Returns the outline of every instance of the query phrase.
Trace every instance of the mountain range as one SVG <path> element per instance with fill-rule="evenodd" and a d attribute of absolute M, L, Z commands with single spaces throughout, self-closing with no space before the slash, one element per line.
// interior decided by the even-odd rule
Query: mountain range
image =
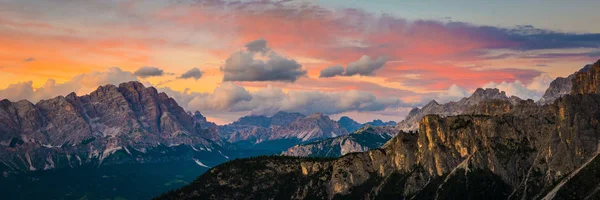
<path fill-rule="evenodd" d="M 561 92 L 549 92 L 559 96 L 551 103 L 539 104 L 531 100 L 520 100 L 508 97 L 496 91 L 478 90 L 472 99 L 466 98 L 447 107 L 433 102 L 411 113 L 414 117 L 431 109 L 442 110 L 442 115 L 426 114 L 418 120 L 417 132 L 400 132 L 381 148 L 359 153 L 350 153 L 338 158 L 303 158 L 279 156 L 267 156 L 231 161 L 211 169 L 189 185 L 161 196 L 156 199 L 190 199 L 194 198 L 215 199 L 260 199 L 265 198 L 288 199 L 599 199 L 597 180 L 600 175 L 599 168 L 600 106 L 600 60 L 587 69 L 577 72 L 571 79 L 571 88 L 568 94 Z M 407 120 L 401 129 L 414 129 Z M 479 98 L 491 92 L 493 98 Z"/>
<path fill-rule="evenodd" d="M 327 116 L 318 113 L 307 116 L 297 113 L 279 112 L 272 116 L 246 116 L 228 125 L 220 126 L 207 120 L 200 112 L 187 112 L 173 99 L 151 87 L 144 87 L 140 82 L 128 82 L 117 85 L 102 86 L 87 95 L 79 96 L 74 93 L 40 101 L 34 104 L 26 100 L 15 102 L 0 100 L 0 170 L 3 175 L 0 179 L 0 185 L 11 189 L 7 197 L 18 198 L 64 198 L 67 193 L 74 196 L 87 194 L 89 198 L 149 198 L 162 192 L 182 186 L 212 167 L 231 159 L 251 156 L 277 154 L 296 144 L 348 134 L 348 131 Z M 87 177 L 85 185 L 67 181 L 62 183 L 65 187 L 55 190 L 48 190 L 58 176 Z M 117 183 L 126 181 L 140 183 L 126 185 L 133 190 L 148 187 L 158 188 L 145 193 L 138 194 L 111 190 Z M 157 175 L 153 172 L 167 169 L 175 172 Z M 107 174 L 114 174 L 115 180 L 110 182 L 106 181 Z M 158 177 L 147 181 L 142 174 Z M 23 192 L 39 188 L 34 192 Z M 57 196 L 49 196 L 50 192 Z"/>
<path fill-rule="evenodd" d="M 375 126 L 395 126 L 397 123 L 394 121 L 383 122 L 382 120 L 376 119 L 370 122 L 369 122 L 362 124 L 357 122 L 351 118 L 347 116 L 343 116 L 338 120 L 338 124 L 348 131 L 349 132 L 353 132 L 359 129 L 364 126 L 368 125 Z"/>
<path fill-rule="evenodd" d="M 595 121 L 580 122 L 582 117 L 594 119 L 593 109 L 581 116 L 576 109 L 568 106 L 573 103 L 589 106 L 598 92 L 598 63 L 588 66 L 566 78 L 557 78 L 537 104 L 514 97 L 510 97 L 497 89 L 477 89 L 470 97 L 440 105 L 435 100 L 420 108 L 412 109 L 406 119 L 398 123 L 376 120 L 362 124 L 345 116 L 336 121 L 323 114 L 315 113 L 307 116 L 299 113 L 278 112 L 272 116 L 245 116 L 230 124 L 218 125 L 209 121 L 199 112 L 187 112 L 173 99 L 151 87 L 144 87 L 140 82 L 131 82 L 102 86 L 88 95 L 79 96 L 75 93 L 40 101 L 34 104 L 25 100 L 15 102 L 0 100 L 0 169 L 3 175 L 0 179 L 0 186 L 10 191 L 5 197 L 14 199 L 31 198 L 149 198 L 162 192 L 192 183 L 191 188 L 195 184 L 192 180 L 214 166 L 219 166 L 210 171 L 218 170 L 222 166 L 246 162 L 238 160 L 224 165 L 219 164 L 235 159 L 255 156 L 281 154 L 285 157 L 262 157 L 249 159 L 258 163 L 272 159 L 286 163 L 300 162 L 338 162 L 330 159 L 302 158 L 295 159 L 287 156 L 304 157 L 325 157 L 345 159 L 349 157 L 380 151 L 393 155 L 393 143 L 399 138 L 408 143 L 407 136 L 428 137 L 427 129 L 445 130 L 449 126 L 449 132 L 460 131 L 475 131 L 482 128 L 474 122 L 464 122 L 469 130 L 463 130 L 462 121 L 446 120 L 468 116 L 484 117 L 487 121 L 482 126 L 501 127 L 490 123 L 497 123 L 496 118 L 516 115 L 526 122 L 525 115 L 541 115 L 550 122 L 557 123 L 556 112 L 577 116 L 578 124 L 567 124 L 571 135 L 595 126 Z M 462 154 L 463 149 L 482 148 L 455 145 L 468 145 L 456 143 L 442 148 L 459 148 L 461 157 L 453 154 L 451 159 L 465 158 Z M 441 124 L 426 125 L 431 114 L 437 115 Z M 529 132 L 525 127 L 516 126 L 505 131 Z M 335 195 L 347 195 L 350 188 L 358 185 L 354 183 Z M 546 124 L 532 124 L 550 130 L 559 129 Z M 49 190 L 57 179 L 64 186 Z M 432 180 L 441 176 L 430 173 L 425 175 Z M 477 165 L 482 169 L 494 171 L 487 165 Z M 126 190 L 115 190 L 117 183 L 128 183 L 118 187 Z M 575 98 L 561 105 L 556 103 L 570 98 Z M 416 156 L 420 153 L 410 152 L 404 156 Z M 317 173 L 332 173 L 320 168 Z M 585 94 L 583 99 L 577 99 L 577 94 Z M 503 179 L 505 186 L 515 187 Z M 526 136 L 531 141 L 534 134 Z M 62 179 L 66 176 L 80 178 Z M 330 187 L 326 192 L 331 198 Z M 132 189 L 141 193 L 130 193 Z M 481 138 L 469 138 L 474 141 Z"/>
<path fill-rule="evenodd" d="M 376 126 L 366 125 L 352 133 L 347 135 L 319 140 L 307 143 L 299 144 L 291 147 L 281 154 L 287 156 L 308 157 L 339 157 L 349 153 L 362 152 L 381 147 L 389 140 L 399 132 L 392 126 Z"/>

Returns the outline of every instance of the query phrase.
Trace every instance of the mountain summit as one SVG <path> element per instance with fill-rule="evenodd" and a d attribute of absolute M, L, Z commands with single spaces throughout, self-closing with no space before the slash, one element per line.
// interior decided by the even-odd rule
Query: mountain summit
<path fill-rule="evenodd" d="M 397 128 L 404 131 L 413 131 L 418 129 L 418 123 L 424 115 L 433 114 L 437 114 L 443 116 L 449 116 L 463 114 L 467 112 L 470 108 L 478 105 L 484 102 L 491 101 L 500 101 L 507 102 L 513 105 L 517 104 L 520 100 L 519 98 L 514 96 L 508 97 L 505 92 L 495 88 L 486 88 L 488 89 L 477 88 L 471 96 L 463 98 L 456 102 L 451 102 L 443 104 L 439 104 L 437 101 L 433 100 L 421 108 L 415 108 L 411 110 L 404 120 L 397 124 Z"/>
<path fill-rule="evenodd" d="M 126 160 L 117 159 L 108 161 L 117 163 L 128 162 L 137 162 L 141 159 L 149 159 L 144 162 L 151 162 L 152 155 L 144 153 L 160 146 L 186 146 L 190 149 L 218 149 L 222 147 L 213 141 L 214 135 L 199 126 L 195 126 L 195 120 L 180 107 L 175 100 L 151 87 L 146 88 L 140 82 L 126 82 L 118 86 L 110 85 L 102 86 L 88 95 L 78 96 L 74 93 L 46 100 L 42 100 L 35 105 L 27 101 L 12 102 L 7 100 L 0 101 L 0 154 L 1 168 L 10 172 L 25 171 L 77 166 L 88 163 L 107 164 L 106 159 L 117 152 L 122 151 L 129 155 Z M 189 158 L 203 159 L 190 155 L 176 155 Z M 221 160 L 227 160 L 217 153 Z M 140 153 L 134 156 L 134 151 Z"/>

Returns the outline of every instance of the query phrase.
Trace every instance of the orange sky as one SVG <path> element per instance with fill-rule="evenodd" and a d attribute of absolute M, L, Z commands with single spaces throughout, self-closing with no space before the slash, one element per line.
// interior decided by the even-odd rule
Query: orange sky
<path fill-rule="evenodd" d="M 11 85 L 30 81 L 34 91 L 47 85 L 49 79 L 55 80 L 54 85 L 68 88 L 66 83 L 84 85 L 75 89 L 83 93 L 93 90 L 95 85 L 135 79 L 149 85 L 178 92 L 211 94 L 222 85 L 224 74 L 223 68 L 227 60 L 237 52 L 250 53 L 245 44 L 263 38 L 270 52 L 288 60 L 297 62 L 306 73 L 295 80 L 263 80 L 233 81 L 251 93 L 270 87 L 281 88 L 284 93 L 295 91 L 344 92 L 355 90 L 369 93 L 378 98 L 397 98 L 405 108 L 418 105 L 433 98 L 443 99 L 453 95 L 449 89 L 454 85 L 467 92 L 492 82 L 519 83 L 534 94 L 523 94 L 535 97 L 541 92 L 529 87 L 543 76 L 555 77 L 567 75 L 600 57 L 600 34 L 538 29 L 529 26 L 504 28 L 500 27 L 476 25 L 465 22 L 405 19 L 402 15 L 374 13 L 358 8 L 343 9 L 326 7 L 318 4 L 292 1 L 284 3 L 267 1 L 238 3 L 215 1 L 199 1 L 195 3 L 176 3 L 170 4 L 130 0 L 114 2 L 72 2 L 67 5 L 25 1 L 0 2 L 0 39 L 0 90 L 10 91 Z M 385 65 L 369 74 L 320 78 L 319 73 L 328 66 L 340 65 L 345 68 L 365 55 L 373 58 L 386 57 Z M 328 114 L 339 115 L 345 113 L 400 120 L 392 111 L 397 108 L 384 107 L 366 111 L 359 107 L 335 111 Z M 258 113 L 257 107 L 249 108 L 226 108 L 206 112 L 215 114 L 211 118 L 226 122 L 236 117 L 220 117 L 224 111 L 241 114 Z M 144 66 L 152 66 L 163 70 L 165 74 L 149 77 L 137 77 L 131 73 Z M 179 77 L 194 67 L 204 72 L 199 79 Z M 65 95 L 63 90 L 47 88 L 38 98 Z M 14 97 L 2 92 L 0 98 L 30 98 L 25 91 Z M 110 73 L 114 66 L 123 71 L 121 80 Z M 268 55 L 252 54 L 255 60 L 269 61 Z M 517 91 L 506 91 L 515 94 L 522 94 Z"/>

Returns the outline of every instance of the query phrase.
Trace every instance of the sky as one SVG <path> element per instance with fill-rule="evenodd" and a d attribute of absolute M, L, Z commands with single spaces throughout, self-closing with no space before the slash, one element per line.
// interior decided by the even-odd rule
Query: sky
<path fill-rule="evenodd" d="M 567 76 L 585 65 L 600 59 L 600 25 L 593 23 L 600 15 L 594 9 L 600 7 L 600 1 L 463 1 L 330 0 L 272 1 L 179 0 L 157 1 L 123 0 L 97 1 L 52 0 L 48 1 L 20 0 L 0 0 L 0 99 L 38 101 L 73 92 L 84 96 L 101 85 L 139 81 L 171 96 L 186 110 L 201 112 L 211 120 L 221 124 L 229 123 L 244 115 L 271 115 L 279 111 L 328 114 L 335 119 L 347 115 L 360 122 L 376 119 L 400 121 L 414 107 L 421 106 L 434 99 L 440 102 L 457 101 L 480 87 L 495 87 L 521 98 L 538 100 L 554 78 Z"/>

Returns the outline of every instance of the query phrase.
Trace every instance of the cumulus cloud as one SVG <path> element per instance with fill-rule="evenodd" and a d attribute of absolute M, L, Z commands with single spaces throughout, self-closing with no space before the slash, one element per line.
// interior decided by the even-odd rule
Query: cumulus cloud
<path fill-rule="evenodd" d="M 330 77 L 339 76 L 343 75 L 344 71 L 344 69 L 342 66 L 338 65 L 336 66 L 330 66 L 322 70 L 321 71 L 319 77 L 324 77 L 322 78 Z"/>
<path fill-rule="evenodd" d="M 383 67 L 387 63 L 387 59 L 383 57 L 379 57 L 375 60 L 372 60 L 368 55 L 363 55 L 360 59 L 354 62 L 349 63 L 344 72 L 343 66 L 331 66 L 324 69 L 320 72 L 320 77 L 327 78 L 325 77 L 344 76 L 352 76 L 356 75 L 367 76 L 373 76 L 375 71 Z"/>
<path fill-rule="evenodd" d="M 193 68 L 189 70 L 181 75 L 179 78 L 183 79 L 187 79 L 192 78 L 196 80 L 200 79 L 202 77 L 203 73 L 202 71 L 197 68 Z"/>
<path fill-rule="evenodd" d="M 247 114 L 262 115 L 270 115 L 279 111 L 296 112 L 307 114 L 318 112 L 326 114 L 335 114 L 354 111 L 361 112 L 381 111 L 390 108 L 401 106 L 403 103 L 397 98 L 379 98 L 371 93 L 359 91 L 330 92 L 310 91 L 293 91 L 285 92 L 280 88 L 270 86 L 256 91 L 250 92 L 243 87 L 230 82 L 225 82 L 215 89 L 213 93 L 202 93 L 178 92 L 165 88 L 158 89 L 165 92 L 174 98 L 183 106 L 189 110 L 200 110 L 204 112 L 243 112 Z"/>
<path fill-rule="evenodd" d="M 234 53 L 226 60 L 224 65 L 220 68 L 224 75 L 223 81 L 276 81 L 295 82 L 300 77 L 306 75 L 307 71 L 303 69 L 299 63 L 292 59 L 285 58 L 272 50 L 266 50 L 265 54 L 266 58 L 262 59 L 257 55 L 257 51 L 267 49 L 266 45 L 266 41 L 264 41 L 264 47 L 262 42 L 255 41 L 247 44 L 248 51 L 239 51 Z"/>
<path fill-rule="evenodd" d="M 267 47 L 267 41 L 264 39 L 259 39 L 248 43 L 245 45 L 246 49 L 250 52 L 259 52 L 263 53 L 269 51 L 269 50 Z"/>
<path fill-rule="evenodd" d="M 543 95 L 545 91 L 553 80 L 548 74 L 541 74 L 541 75 L 533 78 L 531 83 L 527 84 L 522 83 L 521 81 L 517 80 L 513 82 L 506 82 L 504 81 L 500 83 L 491 82 L 484 85 L 483 88 L 497 88 L 502 91 L 505 91 L 507 95 L 514 96 L 524 99 L 528 99 L 539 100 Z"/>
<path fill-rule="evenodd" d="M 77 75 L 67 82 L 61 83 L 56 83 L 56 81 L 52 79 L 48 79 L 42 87 L 38 88 L 33 88 L 33 82 L 29 81 L 10 85 L 6 88 L 0 91 L 0 97 L 15 101 L 26 99 L 34 103 L 42 99 L 52 98 L 59 95 L 66 95 L 72 92 L 75 92 L 80 95 L 89 93 L 94 90 L 99 86 L 109 84 L 117 85 L 120 83 L 128 81 L 136 81 L 138 80 L 133 73 L 122 71 L 120 68 L 114 67 L 107 70 L 108 71 L 98 72 L 93 72 Z"/>
<path fill-rule="evenodd" d="M 13 101 L 17 101 L 30 98 L 34 93 L 33 87 L 32 85 L 32 81 L 28 81 L 26 82 L 21 82 L 9 85 L 8 87 L 2 90 L 0 90 L 0 97 L 2 97 L 2 99 L 7 99 Z"/>
<path fill-rule="evenodd" d="M 376 60 L 372 60 L 369 56 L 363 55 L 360 59 L 354 62 L 348 64 L 348 65 L 346 69 L 345 76 L 349 76 L 358 75 L 368 76 L 373 75 L 375 71 L 383 67 L 387 61 L 388 60 L 383 57 L 378 57 Z"/>
<path fill-rule="evenodd" d="M 151 67 L 147 66 L 146 67 L 142 67 L 135 71 L 134 74 L 135 75 L 143 78 L 155 76 L 160 76 L 164 75 L 164 71 L 161 69 L 155 67 Z"/>

